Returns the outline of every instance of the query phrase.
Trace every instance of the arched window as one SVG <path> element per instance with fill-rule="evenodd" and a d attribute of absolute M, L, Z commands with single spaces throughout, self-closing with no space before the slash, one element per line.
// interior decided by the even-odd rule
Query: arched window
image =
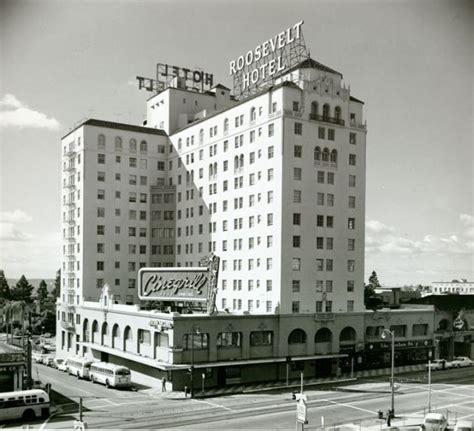
<path fill-rule="evenodd" d="M 356 337 L 356 332 L 353 328 L 348 326 L 343 329 L 340 334 L 339 339 L 340 342 L 353 343 L 355 343 Z"/>
<path fill-rule="evenodd" d="M 201 144 L 203 143 L 204 135 L 204 130 L 202 129 L 200 129 L 199 134 L 199 143 Z"/>
<path fill-rule="evenodd" d="M 216 175 L 217 175 L 217 162 L 215 162 L 213 166 L 213 174 Z"/>
<path fill-rule="evenodd" d="M 335 107 L 334 116 L 336 120 L 340 120 L 341 118 L 341 108 L 338 106 Z"/>
<path fill-rule="evenodd" d="M 83 323 L 83 341 L 86 342 L 90 342 L 90 337 L 89 322 L 87 318 L 86 318 Z"/>
<path fill-rule="evenodd" d="M 306 343 L 306 332 L 299 328 L 294 330 L 289 334 L 288 340 L 288 344 L 302 344 Z"/>
<path fill-rule="evenodd" d="M 118 324 L 114 324 L 113 328 L 112 329 L 112 347 L 116 347 L 116 339 L 119 339 L 120 337 L 120 328 Z"/>
<path fill-rule="evenodd" d="M 97 340 L 98 336 L 98 322 L 95 320 L 94 319 L 92 326 L 92 343 L 95 343 L 99 340 Z"/>
<path fill-rule="evenodd" d="M 132 345 L 133 338 L 132 333 L 130 326 L 126 326 L 125 330 L 124 331 L 124 339 L 123 350 L 125 350 L 125 351 L 131 347 Z"/>
<path fill-rule="evenodd" d="M 119 150 L 118 151 L 122 150 L 122 138 L 118 136 L 116 137 L 115 138 L 115 150 Z"/>
<path fill-rule="evenodd" d="M 137 149 L 137 142 L 133 137 L 129 142 L 129 149 L 131 153 L 136 153 Z"/>
<path fill-rule="evenodd" d="M 106 148 L 105 147 L 105 135 L 101 134 L 99 134 L 98 137 L 98 147 L 102 149 Z"/>
<path fill-rule="evenodd" d="M 213 176 L 213 164 L 209 164 L 209 178 L 212 178 Z"/>
<path fill-rule="evenodd" d="M 315 101 L 314 100 L 311 104 L 311 108 L 310 119 L 316 120 L 317 119 L 318 111 L 318 103 Z"/>
<path fill-rule="evenodd" d="M 244 156 L 245 155 L 241 154 L 239 160 L 239 168 L 243 168 L 244 166 Z"/>
<path fill-rule="evenodd" d="M 318 146 L 317 145 L 314 149 L 314 160 L 317 161 L 321 161 L 321 148 Z"/>
<path fill-rule="evenodd" d="M 327 343 L 332 342 L 332 332 L 327 328 L 321 328 L 316 332 L 315 337 L 315 343 Z"/>
<path fill-rule="evenodd" d="M 252 121 L 256 120 L 256 108 L 254 107 L 252 107 L 250 111 L 250 121 Z"/>
<path fill-rule="evenodd" d="M 239 167 L 239 158 L 240 157 L 236 156 L 234 158 L 234 170 L 237 170 Z"/>
<path fill-rule="evenodd" d="M 328 162 L 329 160 L 329 156 L 330 154 L 328 148 L 324 148 L 323 152 L 322 153 L 322 161 L 324 162 Z"/>
<path fill-rule="evenodd" d="M 105 322 L 102 324 L 101 335 L 101 344 L 104 345 L 105 345 L 107 340 L 104 338 L 108 336 L 108 326 L 107 322 Z"/>
<path fill-rule="evenodd" d="M 336 164 L 337 162 L 337 150 L 333 149 L 331 152 L 330 157 L 331 164 L 332 163 Z"/>
<path fill-rule="evenodd" d="M 144 140 L 143 139 L 140 143 L 140 153 L 144 154 L 147 153 L 147 142 Z"/>
<path fill-rule="evenodd" d="M 229 122 L 228 118 L 225 118 L 224 120 L 224 124 L 223 128 L 224 132 L 228 132 L 229 128 Z"/>
<path fill-rule="evenodd" d="M 329 119 L 330 115 L 330 108 L 329 104 L 324 104 L 323 107 L 323 120 L 326 121 Z"/>
<path fill-rule="evenodd" d="M 182 138 L 179 138 L 178 141 L 178 150 L 181 150 L 182 148 Z"/>

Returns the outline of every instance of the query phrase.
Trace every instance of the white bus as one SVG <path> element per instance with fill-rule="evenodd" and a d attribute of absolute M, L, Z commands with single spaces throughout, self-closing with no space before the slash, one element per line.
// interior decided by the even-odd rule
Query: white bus
<path fill-rule="evenodd" d="M 90 367 L 90 380 L 95 383 L 100 383 L 105 384 L 106 387 L 131 387 L 131 375 L 130 370 L 126 367 L 103 362 L 94 362 Z"/>
<path fill-rule="evenodd" d="M 91 365 L 93 361 L 89 359 L 80 357 L 67 358 L 67 363 L 68 373 L 74 375 L 79 379 L 80 378 L 86 379 L 84 378 L 89 378 L 89 370 Z"/>
<path fill-rule="evenodd" d="M 37 389 L 29 390 L 0 393 L 0 420 L 5 420 L 22 419 L 26 421 L 41 417 L 45 418 L 49 417 L 50 405 L 50 399 L 48 395 L 45 391 Z"/>

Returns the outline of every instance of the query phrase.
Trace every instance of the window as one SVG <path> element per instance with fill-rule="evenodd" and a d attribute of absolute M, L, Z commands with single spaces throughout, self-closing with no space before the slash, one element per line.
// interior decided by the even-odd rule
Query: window
<path fill-rule="evenodd" d="M 329 250 L 333 250 L 333 238 L 331 237 L 327 237 L 326 240 L 326 249 Z"/>
<path fill-rule="evenodd" d="M 328 140 L 333 141 L 335 140 L 335 130 L 333 129 L 328 129 Z"/>
<path fill-rule="evenodd" d="M 355 196 L 349 196 L 348 199 L 348 207 L 351 208 L 355 208 L 355 200 L 356 200 Z"/>
<path fill-rule="evenodd" d="M 136 168 L 137 166 L 137 159 L 134 157 L 130 157 L 129 160 L 129 167 L 131 167 Z"/>
<path fill-rule="evenodd" d="M 327 183 L 333 185 L 334 185 L 334 181 L 335 175 L 333 172 L 328 172 L 327 175 Z"/>
<path fill-rule="evenodd" d="M 318 138 L 321 139 L 325 139 L 325 128 L 323 127 L 318 127 Z"/>
<path fill-rule="evenodd" d="M 164 171 L 165 169 L 165 162 L 163 161 L 158 161 L 157 164 L 157 170 L 160 171 Z"/>
<path fill-rule="evenodd" d="M 104 269 L 104 262 L 102 261 L 98 261 L 97 264 L 97 271 L 103 271 Z"/>
<path fill-rule="evenodd" d="M 98 156 L 98 164 L 105 164 L 105 154 L 100 154 L 100 153 L 96 156 Z"/>
<path fill-rule="evenodd" d="M 355 218 L 348 218 L 348 229 L 352 230 L 355 229 Z"/>
<path fill-rule="evenodd" d="M 302 146 L 300 145 L 295 145 L 294 148 L 294 157 L 299 158 L 303 157 L 302 156 Z"/>
<path fill-rule="evenodd" d="M 333 228 L 334 226 L 334 217 L 332 216 L 327 216 L 326 219 L 326 227 L 329 228 Z"/>
<path fill-rule="evenodd" d="M 292 258 L 292 270 L 296 271 L 300 271 L 301 267 L 301 259 L 299 258 Z"/>
<path fill-rule="evenodd" d="M 253 346 L 269 346 L 273 345 L 273 331 L 253 331 L 255 332 L 250 332 L 250 345 Z"/>
<path fill-rule="evenodd" d="M 349 187 L 356 187 L 356 176 L 354 175 L 349 175 Z"/>
<path fill-rule="evenodd" d="M 303 124 L 298 122 L 295 122 L 294 127 L 294 134 L 298 135 L 302 135 L 302 132 Z"/>
<path fill-rule="evenodd" d="M 355 268 L 355 261 L 353 260 L 348 260 L 347 263 L 347 268 L 348 272 L 354 272 Z"/>
<path fill-rule="evenodd" d="M 269 168 L 271 169 L 268 169 L 267 174 L 267 180 L 269 181 L 273 180 L 273 168 Z"/>
<path fill-rule="evenodd" d="M 272 146 L 271 145 L 268 149 L 268 159 L 269 159 L 273 158 L 274 154 L 274 147 Z"/>
<path fill-rule="evenodd" d="M 324 249 L 324 237 L 317 237 L 316 240 L 316 248 L 319 249 Z"/>
<path fill-rule="evenodd" d="M 268 135 L 269 137 L 274 136 L 274 125 L 273 123 L 268 125 Z"/>
<path fill-rule="evenodd" d="M 347 283 L 347 291 L 349 292 L 353 292 L 354 290 L 354 280 L 348 280 Z"/>
<path fill-rule="evenodd" d="M 105 136 L 103 134 L 99 134 L 98 137 L 98 148 L 101 149 L 105 149 Z"/>
<path fill-rule="evenodd" d="M 317 227 L 324 227 L 324 215 L 317 215 L 317 221 L 316 219 L 317 223 Z"/>
<path fill-rule="evenodd" d="M 355 239 L 353 239 L 349 238 L 348 241 L 348 251 L 354 251 L 355 249 Z"/>
<path fill-rule="evenodd" d="M 190 333 L 183 335 L 183 349 L 187 350 L 191 350 L 191 345 L 193 349 L 208 349 L 209 345 L 208 339 L 209 337 L 207 333 L 193 334 Z"/>
<path fill-rule="evenodd" d="M 99 189 L 98 191 L 97 189 L 97 199 L 101 199 L 101 200 L 105 199 L 105 190 L 103 190 Z"/>
<path fill-rule="evenodd" d="M 98 225 L 97 228 L 97 235 L 104 235 L 105 233 L 105 226 L 103 225 Z"/>
<path fill-rule="evenodd" d="M 294 168 L 293 171 L 293 177 L 295 181 L 301 181 L 302 177 L 302 169 L 300 168 Z"/>
<path fill-rule="evenodd" d="M 293 193 L 293 202 L 296 203 L 301 203 L 301 191 L 299 190 L 294 190 Z"/>
<path fill-rule="evenodd" d="M 334 194 L 329 194 L 329 192 L 326 196 L 326 205 L 330 207 L 333 207 L 334 205 Z"/>
<path fill-rule="evenodd" d="M 301 225 L 301 214 L 299 213 L 293 213 L 293 225 Z"/>
<path fill-rule="evenodd" d="M 349 143 L 355 145 L 356 143 L 356 137 L 357 137 L 356 133 L 350 133 L 349 136 Z"/>
<path fill-rule="evenodd" d="M 99 171 L 97 174 L 97 181 L 102 182 L 106 181 L 105 180 L 105 172 L 103 172 Z"/>
<path fill-rule="evenodd" d="M 272 301 L 266 301 L 266 312 L 272 312 Z"/>
<path fill-rule="evenodd" d="M 267 226 L 273 226 L 273 215 L 274 214 L 271 213 L 267 214 Z"/>
<path fill-rule="evenodd" d="M 272 291 L 272 280 L 266 280 L 266 291 L 268 292 Z"/>
<path fill-rule="evenodd" d="M 428 325 L 426 324 L 413 324 L 412 329 L 412 336 L 426 336 L 428 333 Z"/>
<path fill-rule="evenodd" d="M 293 236 L 293 247 L 296 248 L 300 248 L 301 246 L 301 237 L 302 236 L 297 235 Z"/>
<path fill-rule="evenodd" d="M 300 291 L 300 280 L 292 280 L 292 292 L 295 293 L 299 293 Z"/>
<path fill-rule="evenodd" d="M 390 331 L 394 333 L 395 338 L 400 337 L 406 337 L 407 327 L 406 325 L 391 325 L 390 327 Z"/>
<path fill-rule="evenodd" d="M 324 259 L 316 259 L 316 271 L 323 271 L 324 269 Z"/>
<path fill-rule="evenodd" d="M 239 332 L 223 332 L 218 334 L 217 339 L 217 347 L 220 348 L 224 348 L 241 347 L 242 341 L 242 334 Z"/>
<path fill-rule="evenodd" d="M 292 301 L 292 313 L 299 313 L 300 309 L 300 302 L 298 301 Z"/>
<path fill-rule="evenodd" d="M 325 180 L 325 172 L 323 171 L 318 171 L 317 174 L 317 183 L 322 184 L 324 184 Z"/>
<path fill-rule="evenodd" d="M 349 165 L 354 166 L 356 165 L 356 155 L 354 154 L 349 154 Z"/>
<path fill-rule="evenodd" d="M 329 272 L 333 271 L 333 259 L 326 259 L 326 271 L 330 271 Z"/>
<path fill-rule="evenodd" d="M 324 193 L 318 192 L 317 195 L 317 205 L 324 205 Z"/>
<path fill-rule="evenodd" d="M 317 313 L 321 313 L 323 308 L 322 305 L 323 305 L 322 301 L 316 301 L 316 311 Z"/>
<path fill-rule="evenodd" d="M 325 313 L 326 312 L 332 312 L 332 301 L 326 301 Z"/>

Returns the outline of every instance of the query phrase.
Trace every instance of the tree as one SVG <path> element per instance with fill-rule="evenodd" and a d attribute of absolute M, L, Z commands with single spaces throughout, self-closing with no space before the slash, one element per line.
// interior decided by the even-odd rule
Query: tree
<path fill-rule="evenodd" d="M 381 286 L 379 282 L 378 277 L 375 271 L 372 271 L 372 273 L 368 280 L 370 285 L 375 289 L 376 288 L 381 287 Z"/>
<path fill-rule="evenodd" d="M 24 301 L 27 303 L 32 303 L 33 301 L 31 296 L 34 288 L 28 281 L 23 274 L 20 279 L 17 283 L 15 287 L 12 291 L 12 299 L 15 301 Z"/>
<path fill-rule="evenodd" d="M 3 270 L 0 270 L 0 304 L 2 304 L 11 299 L 11 292 Z"/>
<path fill-rule="evenodd" d="M 42 280 L 39 285 L 37 292 L 37 297 L 42 309 L 47 299 L 48 295 L 48 291 L 47 284 L 44 280 Z"/>
<path fill-rule="evenodd" d="M 60 297 L 61 279 L 61 269 L 58 269 L 57 273 L 56 271 L 56 276 L 54 284 L 54 287 L 51 293 L 55 303 L 55 298 L 56 298 Z"/>

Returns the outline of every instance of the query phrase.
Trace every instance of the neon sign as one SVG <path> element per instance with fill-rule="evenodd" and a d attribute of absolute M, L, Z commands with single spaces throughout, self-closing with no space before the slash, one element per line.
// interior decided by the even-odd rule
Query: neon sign
<path fill-rule="evenodd" d="M 229 63 L 230 74 L 233 78 L 234 82 L 233 90 L 235 98 L 241 98 L 249 95 L 261 88 L 264 84 L 273 82 L 273 79 L 289 68 L 299 63 L 308 56 L 304 42 L 302 31 L 303 20 L 281 32 L 234 60 Z"/>

